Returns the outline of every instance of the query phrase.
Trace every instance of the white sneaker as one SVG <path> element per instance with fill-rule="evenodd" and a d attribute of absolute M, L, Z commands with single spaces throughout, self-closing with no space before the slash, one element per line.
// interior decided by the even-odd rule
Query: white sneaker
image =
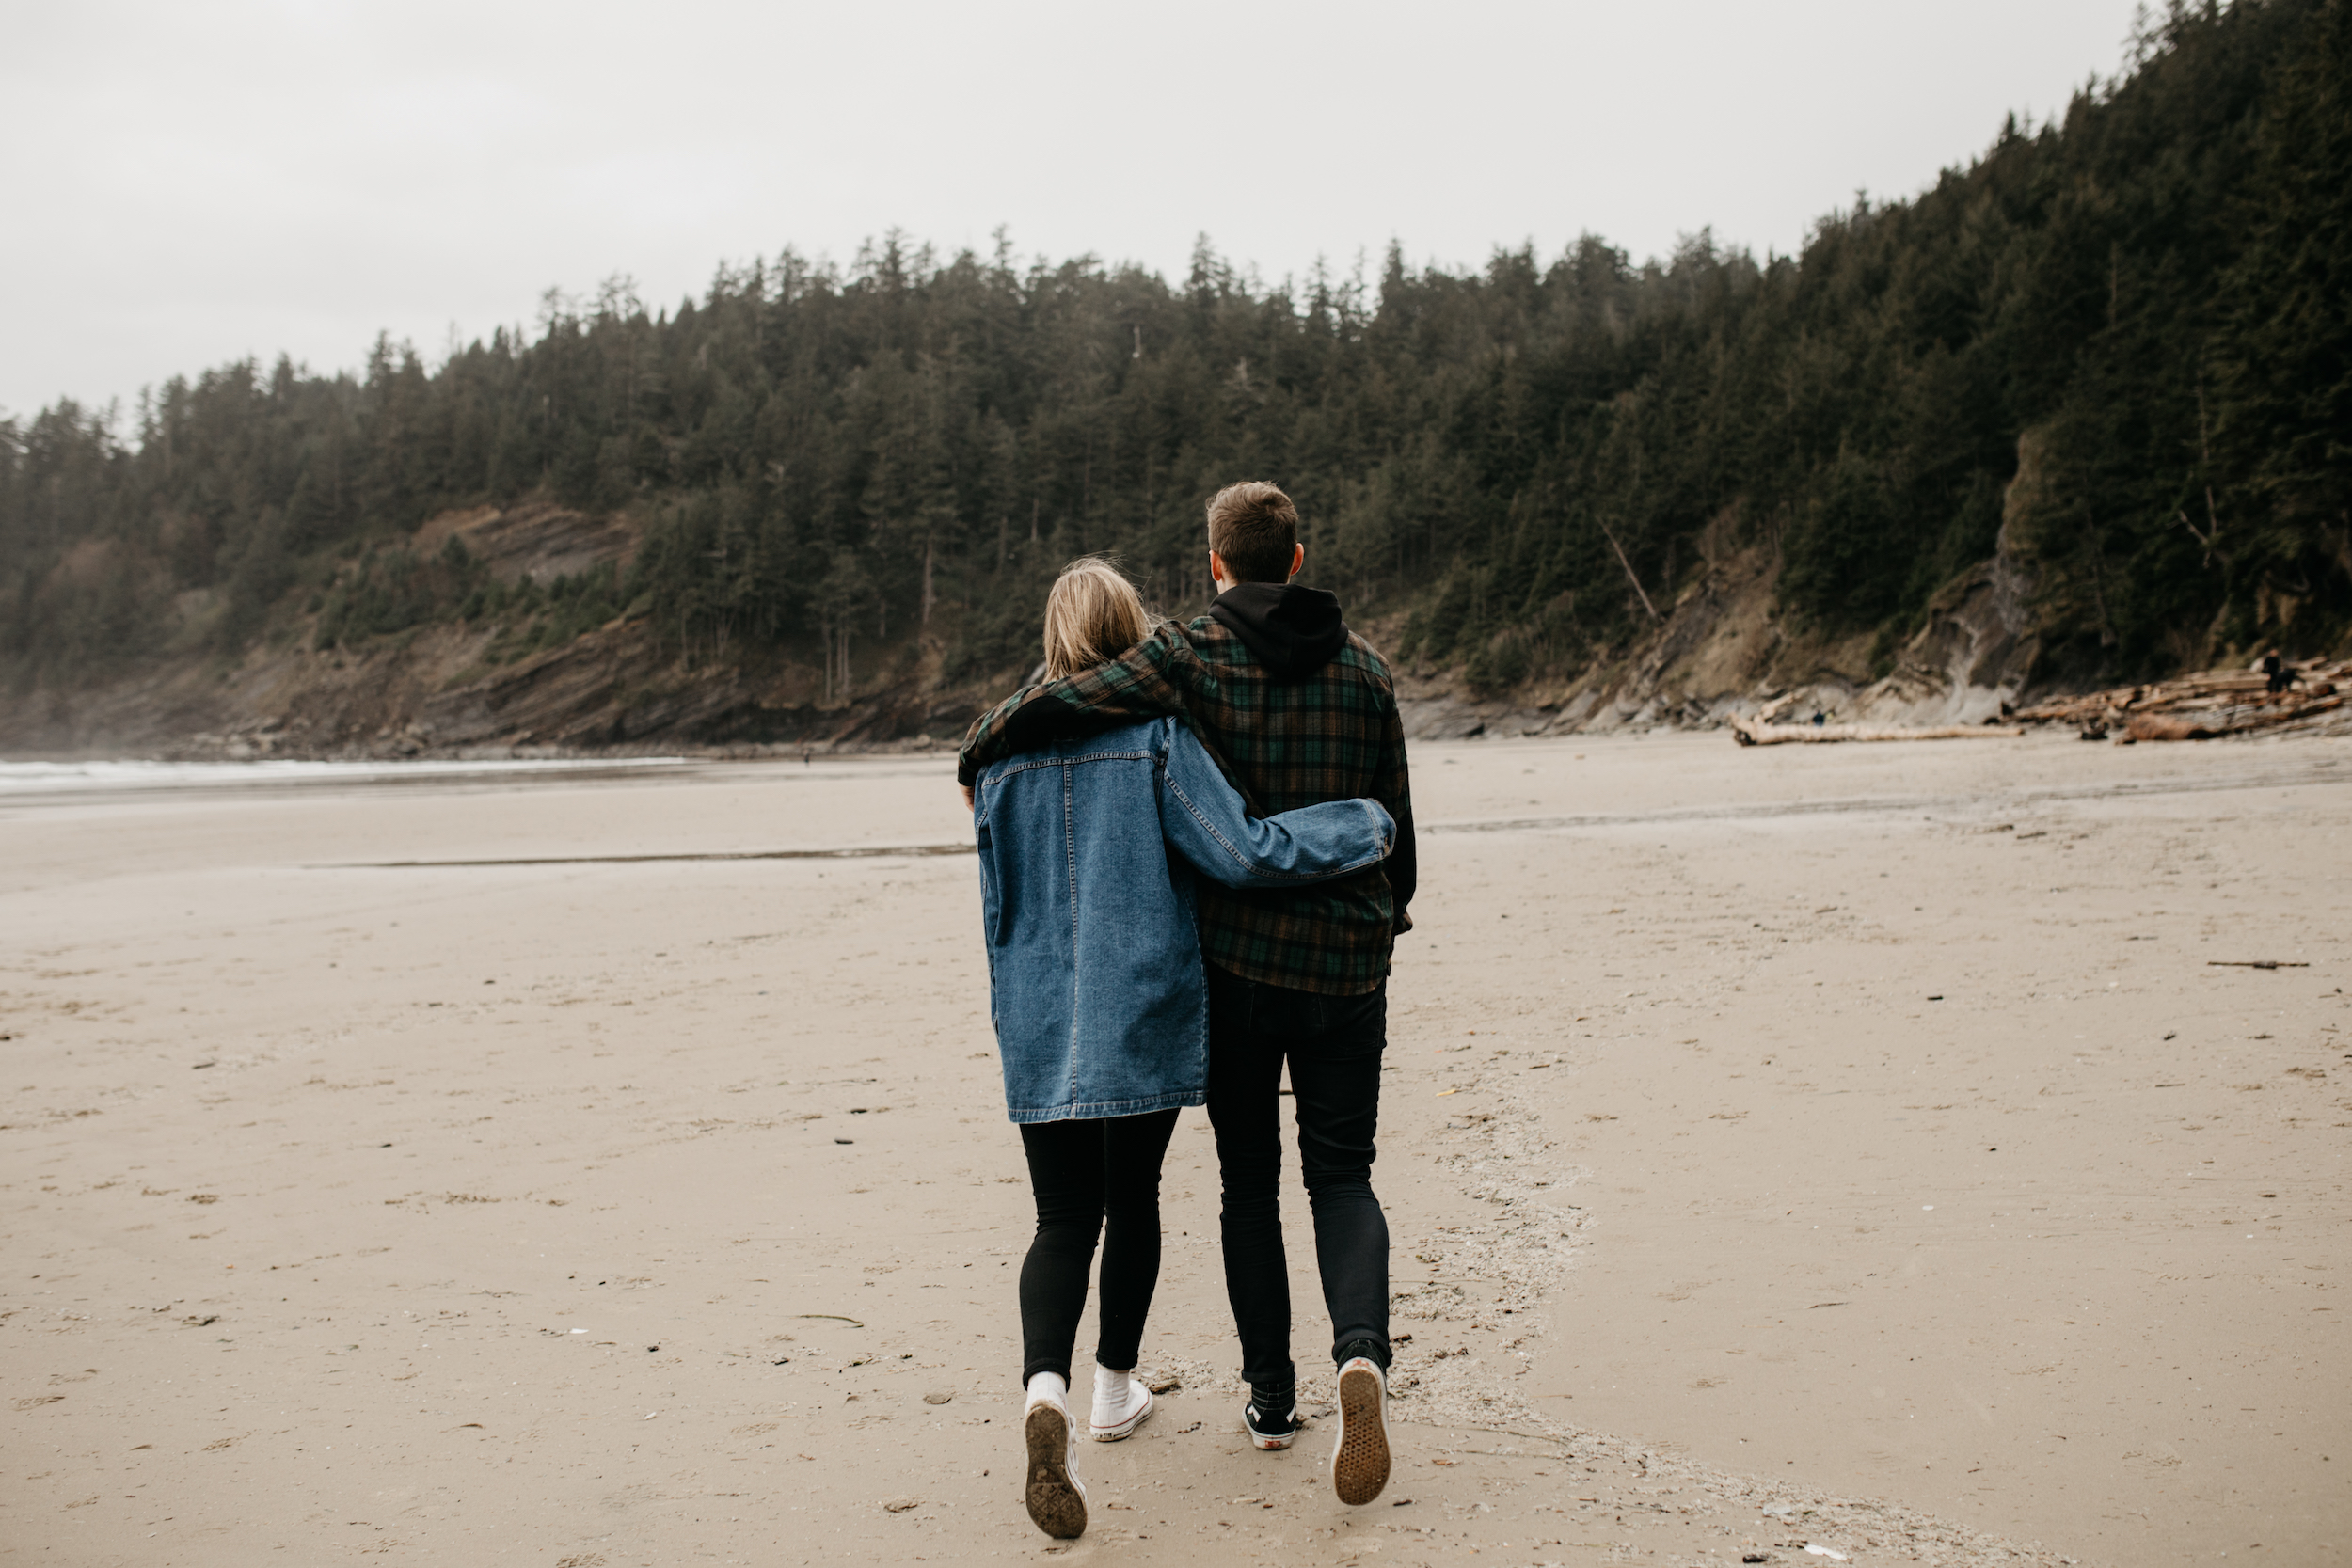
<path fill-rule="evenodd" d="M 1347 1506 L 1361 1506 L 1375 1500 L 1385 1488 L 1391 1471 L 1391 1453 L 1385 1428 L 1385 1375 L 1377 1364 L 1365 1357 L 1355 1357 L 1341 1365 L 1338 1375 L 1338 1436 L 1329 1465 L 1334 1495 Z"/>
<path fill-rule="evenodd" d="M 1155 1403 L 1150 1389 L 1130 1371 L 1118 1371 L 1098 1367 L 1091 1421 L 1091 1435 L 1096 1442 L 1112 1442 L 1127 1438 L 1152 1415 Z"/>
<path fill-rule="evenodd" d="M 1048 1536 L 1061 1540 L 1075 1539 L 1083 1533 L 1087 1523 L 1086 1490 L 1074 1467 L 1074 1431 L 1064 1402 L 1056 1398 L 1031 1396 L 1025 1408 L 1024 1425 L 1027 1457 L 1025 1475 L 1025 1503 L 1032 1521 Z"/>

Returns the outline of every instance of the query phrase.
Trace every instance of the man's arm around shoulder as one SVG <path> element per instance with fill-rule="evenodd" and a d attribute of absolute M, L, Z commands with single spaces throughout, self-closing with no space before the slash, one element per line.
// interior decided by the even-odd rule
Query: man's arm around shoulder
<path fill-rule="evenodd" d="M 975 721 L 959 752 L 958 782 L 970 786 L 980 771 L 993 763 L 1048 743 L 1119 723 L 1161 717 L 1179 717 L 1191 723 L 1184 694 L 1205 677 L 1205 670 L 1178 624 L 1169 620 L 1119 659 L 1076 674 L 1019 691 Z"/>

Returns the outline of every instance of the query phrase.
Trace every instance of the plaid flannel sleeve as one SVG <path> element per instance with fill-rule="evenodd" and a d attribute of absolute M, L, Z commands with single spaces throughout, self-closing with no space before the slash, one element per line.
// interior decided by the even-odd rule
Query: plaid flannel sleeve
<path fill-rule="evenodd" d="M 1408 907 L 1417 890 L 1417 849 L 1409 790 L 1409 778 L 1401 716 L 1391 693 L 1387 703 L 1378 761 L 1375 769 L 1371 794 L 1390 813 L 1396 825 L 1395 847 L 1384 868 L 1391 892 L 1396 933 L 1412 929 Z"/>
<path fill-rule="evenodd" d="M 1216 683 L 1174 622 L 1166 622 L 1120 658 L 1079 673 L 1019 691 L 973 722 L 959 754 L 958 782 L 969 785 L 988 765 L 1045 743 L 1115 724 L 1163 717 L 1178 717 L 1199 735 L 1185 691 L 1213 690 Z"/>

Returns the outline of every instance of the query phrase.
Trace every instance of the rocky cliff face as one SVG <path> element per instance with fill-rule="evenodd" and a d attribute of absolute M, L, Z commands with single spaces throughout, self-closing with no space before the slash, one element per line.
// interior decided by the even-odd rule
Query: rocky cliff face
<path fill-rule="evenodd" d="M 1533 684 L 1509 693 L 1477 693 L 1452 672 L 1400 672 L 1400 696 L 1410 736 L 1446 739 L 1486 735 L 1558 735 L 1667 725 L 1711 726 L 1792 693 L 1797 706 L 1866 722 L 1927 725 L 1978 722 L 2014 704 L 2032 677 L 2040 642 L 2033 630 L 2030 570 L 2006 549 L 1954 579 L 1932 600 L 1924 625 L 1900 649 L 1892 671 L 1873 677 L 1875 638 L 1867 635 L 1833 640 L 1789 626 L 1773 607 L 1776 560 L 1766 546 L 1712 557 L 1655 628 L 1623 657 L 1594 667 L 1565 683 Z"/>
<path fill-rule="evenodd" d="M 850 696 L 826 702 L 816 696 L 817 672 L 782 655 L 687 668 L 659 645 L 645 621 L 619 620 L 554 649 L 482 673 L 485 632 L 445 626 L 359 653 L 295 651 L 258 654 L 230 670 L 186 667 L 87 692 L 27 694 L 0 708 L 0 751 L 20 755 L 91 755 L 207 758 L 528 755 L 755 749 L 830 750 L 954 740 L 991 697 L 940 681 L 937 648 L 918 644 L 898 650 L 896 664 Z"/>
<path fill-rule="evenodd" d="M 346 757 L 674 751 L 759 746 L 819 749 L 911 742 L 927 731 L 952 739 L 993 696 L 943 679 L 940 647 L 918 638 L 862 648 L 847 691 L 827 692 L 820 652 L 765 648 L 688 659 L 662 642 L 644 614 L 627 612 L 554 646 L 516 657 L 501 645 L 513 627 L 495 621 L 440 621 L 345 647 L 315 647 L 316 610 L 290 617 L 233 661 L 194 651 L 128 678 L 80 689 L 0 692 L 0 752 L 26 755 L 129 755 L 176 758 Z M 428 557 L 456 538 L 501 585 L 547 584 L 602 566 L 627 567 L 639 537 L 627 518 L 596 517 L 536 500 L 513 509 L 481 508 L 437 515 L 418 531 L 409 548 Z"/>
<path fill-rule="evenodd" d="M 500 663 L 500 626 L 446 621 L 346 648 L 312 649 L 310 619 L 297 619 L 232 663 L 195 657 L 98 689 L 0 695 L 0 750 L 15 753 L 207 757 L 523 754 L 771 748 L 800 750 L 948 744 L 1017 678 L 949 680 L 939 643 L 917 637 L 861 652 L 862 678 L 829 695 L 818 648 L 762 648 L 687 662 L 641 614 L 625 613 L 558 646 Z M 1788 624 L 1773 608 L 1776 560 L 1769 545 L 1714 548 L 1647 636 L 1614 658 L 1563 680 L 1532 683 L 1510 692 L 1476 692 L 1454 671 L 1398 670 L 1407 736 L 1417 738 L 1560 735 L 1666 725 L 1712 725 L 1793 692 L 1799 707 L 1877 723 L 1973 723 L 2019 700 L 2037 658 L 2028 567 L 2006 549 L 1947 584 L 1886 673 L 1874 674 L 1872 638 L 1826 639 Z M 487 507 L 434 518 L 415 542 L 425 552 L 457 537 L 501 583 L 548 582 L 606 563 L 625 566 L 637 540 L 628 524 L 537 503 L 502 512 Z M 1401 621 L 1363 626 L 1377 646 L 1392 643 Z"/>

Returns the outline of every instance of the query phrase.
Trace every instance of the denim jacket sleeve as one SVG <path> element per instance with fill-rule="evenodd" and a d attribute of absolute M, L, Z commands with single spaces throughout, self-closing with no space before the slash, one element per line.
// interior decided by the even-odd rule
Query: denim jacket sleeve
<path fill-rule="evenodd" d="M 1348 874 L 1380 863 L 1393 847 L 1397 830 L 1391 816 L 1379 803 L 1367 798 L 1327 802 L 1263 818 L 1248 817 L 1241 796 L 1228 784 L 1200 742 L 1178 722 L 1167 721 L 1167 747 L 1157 778 L 1161 827 L 1166 839 L 1198 870 L 1230 888 L 1267 888 L 1300 885 Z"/>

